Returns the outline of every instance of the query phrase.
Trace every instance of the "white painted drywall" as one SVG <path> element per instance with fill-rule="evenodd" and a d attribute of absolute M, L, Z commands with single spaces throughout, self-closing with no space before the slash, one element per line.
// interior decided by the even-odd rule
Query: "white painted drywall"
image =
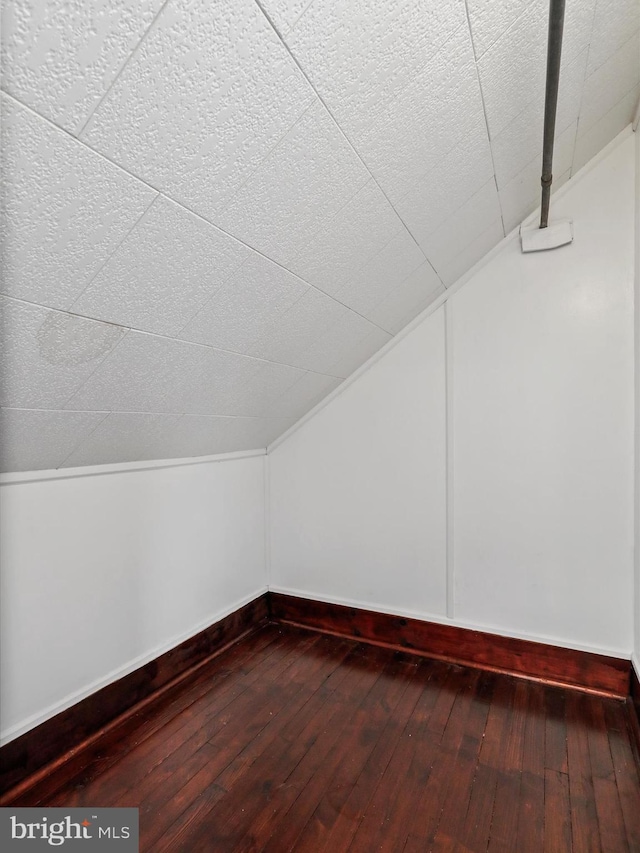
<path fill-rule="evenodd" d="M 271 588 L 378 609 L 445 619 L 445 374 L 449 382 L 448 439 L 452 453 L 449 466 L 449 578 L 453 593 L 453 623 L 627 656 L 632 650 L 633 533 L 633 140 L 628 132 L 555 198 L 553 217 L 570 216 L 575 223 L 574 245 L 539 255 L 521 255 L 517 239 L 508 240 L 448 301 L 448 359 L 445 365 L 441 307 L 270 452 Z"/>
<path fill-rule="evenodd" d="M 634 520 L 635 534 L 634 568 L 635 572 L 634 607 L 634 647 L 633 662 L 638 676 L 640 679 L 640 126 L 634 134 L 636 175 L 635 186 L 635 319 L 635 490 Z"/>
<path fill-rule="evenodd" d="M 2 587 L 0 633 L 3 741 L 16 736 L 204 628 L 264 591 L 264 455 L 218 462 L 87 476 L 62 475 L 61 479 L 8 484 L 0 486 Z"/>
<path fill-rule="evenodd" d="M 445 440 L 444 311 L 440 309 L 279 447 L 269 456 L 271 540 L 271 588 L 293 591 L 313 597 L 352 601 L 383 611 L 444 614 L 446 605 Z"/>
<path fill-rule="evenodd" d="M 453 312 L 455 612 L 462 619 L 571 642 L 575 641 L 629 654 L 632 641 L 633 465 L 633 291 L 634 141 L 630 135 L 553 206 L 553 217 L 574 219 L 574 242 L 572 246 L 523 256 L 514 241 L 451 298 Z"/>

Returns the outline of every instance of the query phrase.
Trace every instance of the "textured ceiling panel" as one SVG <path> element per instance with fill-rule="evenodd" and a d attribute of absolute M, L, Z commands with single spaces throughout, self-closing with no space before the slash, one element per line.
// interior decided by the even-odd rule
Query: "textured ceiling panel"
<path fill-rule="evenodd" d="M 79 410 L 138 411 L 180 413 L 235 414 L 225 410 L 234 384 L 244 385 L 256 369 L 256 361 L 239 356 L 230 355 L 211 348 L 132 331 L 128 333 L 121 343 L 108 358 L 103 361 L 79 391 L 70 399 L 66 408 Z"/>
<path fill-rule="evenodd" d="M 111 413 L 104 419 L 84 442 L 80 445 L 65 459 L 64 467 L 72 467 L 85 465 L 148 460 L 175 457 L 183 454 L 173 452 L 176 447 L 174 431 L 183 415 L 128 413 Z"/>
<path fill-rule="evenodd" d="M 332 296 L 342 287 L 379 252 L 380 248 L 397 234 L 407 229 L 375 181 L 370 180 L 334 216 L 328 220 L 299 253 L 288 262 L 288 266 L 303 278 Z"/>
<path fill-rule="evenodd" d="M 309 285 L 280 266 L 253 252 L 251 256 L 209 300 L 181 331 L 180 336 L 187 340 L 211 345 L 223 349 L 250 355 L 255 349 L 256 343 L 263 338 L 283 314 L 309 290 Z"/>
<path fill-rule="evenodd" d="M 259 447 L 264 445 L 295 422 L 291 419 L 275 419 L 208 417 L 201 416 L 131 413 L 110 413 L 84 442 L 65 458 L 64 467 L 158 459 L 177 458 L 191 455 L 204 456 Z"/>
<path fill-rule="evenodd" d="M 396 234 L 377 251 L 366 264 L 350 277 L 343 287 L 337 291 L 336 298 L 360 314 L 370 318 L 370 313 L 388 293 L 390 284 L 394 282 L 400 283 L 412 272 L 424 262 L 425 256 L 411 235 L 404 229 Z"/>
<path fill-rule="evenodd" d="M 84 291 L 72 304 L 71 310 L 82 315 L 102 318 L 114 323 L 160 334 L 175 335 L 242 264 L 250 254 L 249 249 L 205 221 L 164 197 L 158 197 Z"/>
<path fill-rule="evenodd" d="M 0 297 L 0 329 L 2 333 L 3 355 L 0 367 L 0 400 L 4 406 L 24 408 L 64 408 L 67 401 L 95 371 L 105 357 L 114 349 L 125 333 L 122 328 L 25 303 Z M 105 408 L 96 406 L 87 408 L 95 410 Z"/>
<path fill-rule="evenodd" d="M 429 262 L 425 262 L 418 268 L 371 309 L 368 316 L 374 322 L 393 335 L 401 330 L 408 322 L 425 308 L 445 290 L 442 283 Z"/>
<path fill-rule="evenodd" d="M 292 416 L 280 400 L 293 386 L 300 382 L 305 382 L 305 388 L 310 381 L 313 388 L 313 377 L 317 378 L 318 384 L 324 387 L 337 385 L 342 380 L 331 377 L 308 373 L 301 369 L 270 362 L 258 362 L 257 369 L 245 385 L 236 387 L 230 397 L 229 411 L 236 415 L 258 417 L 277 417 L 288 418 Z"/>
<path fill-rule="evenodd" d="M 398 201 L 396 208 L 423 249 L 429 236 L 445 221 L 476 194 L 493 176 L 492 154 L 484 125 L 477 125 L 440 163 L 414 185 L 413 189 Z"/>
<path fill-rule="evenodd" d="M 275 402 L 266 412 L 271 415 L 276 411 L 282 416 L 297 419 L 319 402 L 339 385 L 342 380 L 309 372 L 301 376 L 298 380 L 279 396 Z"/>
<path fill-rule="evenodd" d="M 68 135 L 3 95 L 2 100 L 2 287 L 4 293 L 52 307 L 67 308 L 89 283 L 156 196 L 155 192 Z"/>
<path fill-rule="evenodd" d="M 340 319 L 321 335 L 296 359 L 300 365 L 315 372 L 344 377 L 353 371 L 353 353 L 363 347 L 370 354 L 389 340 L 390 336 L 363 318 L 349 311 L 345 310 Z M 366 360 L 366 355 L 359 362 Z"/>
<path fill-rule="evenodd" d="M 437 169 L 451 149 L 470 133 L 481 133 L 486 141 L 486 130 L 480 90 L 469 32 L 466 27 L 460 27 L 435 55 L 430 53 L 420 70 L 408 82 L 406 88 L 380 110 L 373 121 L 369 120 L 366 128 L 353 130 L 355 143 L 376 178 L 393 203 L 413 188 L 415 184 L 433 169 Z"/>
<path fill-rule="evenodd" d="M 469 243 L 464 242 L 456 256 L 438 270 L 440 277 L 446 287 L 450 286 L 497 244 L 501 239 L 504 233 L 503 218 L 497 218 Z"/>
<path fill-rule="evenodd" d="M 87 143 L 208 219 L 212 219 L 313 101 L 315 96 L 257 5 L 249 0 L 170 0 L 98 108 L 80 137 Z"/>
<path fill-rule="evenodd" d="M 2 300 L 2 468 L 19 470 L 204 455 L 265 446 L 320 401 L 523 220 L 539 203 L 548 0 L 216 0 L 6 0 L 3 10 Z M 554 167 L 556 189 L 632 120 L 640 95 L 640 3 L 636 0 L 581 0 L 567 5 Z"/>
<path fill-rule="evenodd" d="M 330 373 L 340 376 L 347 377 L 391 339 L 391 335 L 378 328 L 374 328 L 363 337 L 359 335 L 353 335 L 348 342 L 336 347 L 333 353 L 327 362 L 331 361 L 337 353 L 340 353 L 338 360 L 330 365 Z"/>
<path fill-rule="evenodd" d="M 541 156 L 540 143 L 543 133 L 544 99 L 542 95 L 530 103 L 497 135 L 491 141 L 497 186 L 502 188 L 533 160 Z M 588 51 L 585 50 L 570 64 L 563 71 L 563 88 L 559 98 L 556 122 L 556 138 L 571 125 L 575 123 L 580 112 L 585 70 Z M 556 164 L 553 171 L 559 174 Z"/>
<path fill-rule="evenodd" d="M 284 39 L 341 126 L 347 133 L 372 121 L 386 105 L 401 93 L 428 60 L 466 20 L 464 0 L 415 0 L 408 2 L 400 0 L 351 0 L 347 3 L 334 0 L 314 0 Z M 269 12 L 272 0 L 266 0 L 264 6 Z"/>
<path fill-rule="evenodd" d="M 321 103 L 316 101 L 279 143 L 237 192 L 232 202 L 215 220 L 221 227 L 245 241 L 278 262 L 285 263 L 303 247 L 326 219 L 334 215 L 370 179 L 367 170 Z"/>
<path fill-rule="evenodd" d="M 520 16 L 531 4 L 530 0 L 466 0 L 476 56 L 478 60 L 517 20 Z"/>
<path fill-rule="evenodd" d="M 495 180 L 491 178 L 463 205 L 424 241 L 425 250 L 437 273 L 442 273 L 463 249 L 475 241 L 487 228 L 487 224 L 501 219 L 501 210 Z"/>
<path fill-rule="evenodd" d="M 601 118 L 587 129 L 583 129 L 579 123 L 572 166 L 572 173 L 576 172 L 594 156 L 613 138 L 632 121 L 637 111 L 640 94 L 640 86 L 629 93 L 609 110 L 604 113 Z"/>
<path fill-rule="evenodd" d="M 90 0 L 16 0 L 3 3 L 3 87 L 24 103 L 73 133 L 79 132 L 154 19 L 165 0 Z"/>
<path fill-rule="evenodd" d="M 299 300 L 293 304 L 290 309 L 279 317 L 254 345 L 252 354 L 271 361 L 303 367 L 307 350 L 334 326 L 342 320 L 348 312 L 347 308 L 316 289 L 309 288 Z"/>
<path fill-rule="evenodd" d="M 640 3 L 636 0 L 596 0 L 596 6 L 593 24 L 593 33 L 598 35 L 590 41 L 589 58 L 587 73 L 591 74 L 628 41 L 630 35 L 640 28 Z"/>
<path fill-rule="evenodd" d="M 544 93 L 546 69 L 548 0 L 532 0 L 518 18 L 482 56 L 478 65 L 489 131 L 492 138 L 501 132 L 518 114 L 526 104 L 539 98 L 539 93 Z M 580 2 L 567 4 L 562 54 L 562 75 L 583 50 L 588 50 L 592 29 L 594 0 L 580 0 Z"/>
<path fill-rule="evenodd" d="M 27 471 L 61 466 L 75 449 L 88 439 L 93 431 L 107 415 L 107 413 L 5 408 L 0 410 L 0 463 L 3 471 Z"/>
<path fill-rule="evenodd" d="M 297 21 L 304 12 L 311 4 L 314 0 L 270 0 L 269 4 L 261 3 L 263 10 L 268 6 L 268 14 L 274 26 L 281 35 L 287 32 Z"/>
<path fill-rule="evenodd" d="M 637 89 L 640 82 L 640 36 L 637 32 L 616 51 L 585 80 L 582 108 L 580 114 L 581 128 L 585 131 L 592 127 L 608 110 L 612 104 L 618 104 L 628 93 Z"/>

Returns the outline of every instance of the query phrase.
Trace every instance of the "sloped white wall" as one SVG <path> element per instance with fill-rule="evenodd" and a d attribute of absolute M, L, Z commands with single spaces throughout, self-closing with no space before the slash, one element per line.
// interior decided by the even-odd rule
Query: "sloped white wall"
<path fill-rule="evenodd" d="M 3 740 L 11 739 L 218 620 L 265 590 L 264 541 L 264 455 L 198 464 L 77 477 L 60 474 L 63 478 L 1 485 L 0 560 L 2 564 L 0 642 L 2 684 L 0 716 Z"/>
<path fill-rule="evenodd" d="M 569 216 L 574 220 L 575 244 L 552 252 L 524 256 L 513 238 L 447 300 L 446 340 L 441 306 L 370 368 L 270 453 L 271 588 L 335 601 L 483 627 L 493 631 L 629 656 L 632 648 L 633 538 L 633 202 L 634 142 L 629 132 L 554 201 L 553 217 Z"/>

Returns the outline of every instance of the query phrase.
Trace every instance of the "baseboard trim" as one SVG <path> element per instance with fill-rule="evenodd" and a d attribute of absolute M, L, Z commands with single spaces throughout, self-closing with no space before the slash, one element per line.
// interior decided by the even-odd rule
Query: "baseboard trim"
<path fill-rule="evenodd" d="M 268 601 L 271 620 L 335 635 L 463 665 L 510 674 L 564 687 L 622 698 L 629 696 L 631 664 L 629 660 L 527 640 L 512 638 L 480 631 L 309 599 L 281 593 L 268 592 Z"/>
<path fill-rule="evenodd" d="M 137 725 L 139 714 L 193 675 L 215 657 L 268 620 L 268 593 L 264 593 L 257 598 L 151 661 L 97 691 L 0 748 L 0 806 L 17 805 L 27 793 L 32 794 L 46 779 L 48 788 L 62 785 L 95 757 L 106 739 Z"/>
<path fill-rule="evenodd" d="M 630 688 L 628 700 L 630 725 L 634 743 L 636 750 L 636 760 L 640 769 L 640 680 L 634 666 L 632 664 L 630 675 Z"/>
<path fill-rule="evenodd" d="M 269 620 L 467 666 L 523 677 L 563 687 L 627 699 L 631 727 L 640 760 L 640 681 L 628 660 L 429 621 L 378 612 L 274 592 L 267 592 L 170 650 L 63 711 L 0 748 L 0 806 L 34 804 L 72 779 L 95 759 L 105 747 L 139 725 L 141 714 L 199 672 L 209 661 Z"/>

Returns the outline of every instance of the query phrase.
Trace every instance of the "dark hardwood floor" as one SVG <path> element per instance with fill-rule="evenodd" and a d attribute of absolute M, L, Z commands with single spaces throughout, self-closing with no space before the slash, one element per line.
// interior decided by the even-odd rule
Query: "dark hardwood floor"
<path fill-rule="evenodd" d="M 218 657 L 177 693 L 164 698 L 131 735 L 108 745 L 83 775 L 38 804 L 56 806 L 136 806 L 140 808 L 141 850 L 221 853 L 247 851 L 337 853 L 456 851 L 501 851 L 508 853 L 581 851 L 640 852 L 640 780 L 631 742 L 627 710 L 623 702 L 467 668 L 293 628 L 267 626 Z"/>

